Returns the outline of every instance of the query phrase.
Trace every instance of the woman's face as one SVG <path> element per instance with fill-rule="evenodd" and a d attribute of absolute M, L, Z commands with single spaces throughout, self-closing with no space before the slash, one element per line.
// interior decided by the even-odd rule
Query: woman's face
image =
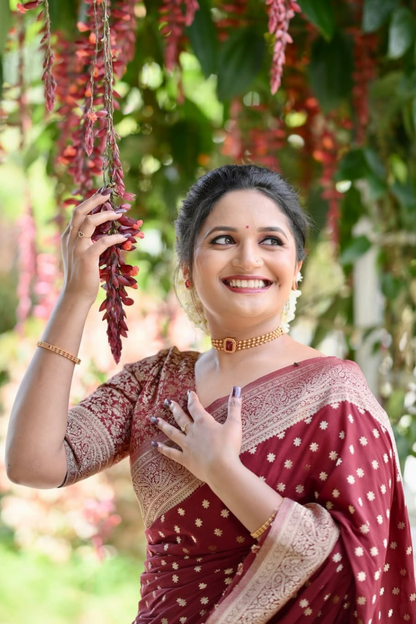
<path fill-rule="evenodd" d="M 301 264 L 296 261 L 296 245 L 287 218 L 271 199 L 257 190 L 240 190 L 230 192 L 220 199 L 206 220 L 196 240 L 192 280 L 205 311 L 211 330 L 252 326 L 252 323 L 277 326 L 283 307 L 288 298 Z"/>

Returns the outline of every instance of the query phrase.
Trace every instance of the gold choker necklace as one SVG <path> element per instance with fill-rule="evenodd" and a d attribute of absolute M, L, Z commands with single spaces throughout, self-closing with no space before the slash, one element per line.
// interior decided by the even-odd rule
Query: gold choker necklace
<path fill-rule="evenodd" d="M 211 343 L 214 348 L 219 351 L 223 351 L 227 353 L 233 353 L 237 351 L 256 347 L 276 339 L 284 334 L 284 329 L 281 327 L 278 328 L 268 333 L 258 337 L 241 340 L 237 340 L 231 337 L 227 337 L 223 339 L 211 339 Z"/>

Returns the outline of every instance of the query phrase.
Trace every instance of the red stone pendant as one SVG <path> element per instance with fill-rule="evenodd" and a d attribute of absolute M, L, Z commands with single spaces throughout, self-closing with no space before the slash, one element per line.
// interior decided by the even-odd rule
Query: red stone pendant
<path fill-rule="evenodd" d="M 225 352 L 229 353 L 233 353 L 236 351 L 237 347 L 237 341 L 233 338 L 225 338 L 223 342 L 223 347 Z"/>

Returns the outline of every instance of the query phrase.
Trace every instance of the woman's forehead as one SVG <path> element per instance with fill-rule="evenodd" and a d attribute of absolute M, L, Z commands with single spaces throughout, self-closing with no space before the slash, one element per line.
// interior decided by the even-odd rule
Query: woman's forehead
<path fill-rule="evenodd" d="M 222 221 L 224 225 L 232 225 L 236 227 L 245 227 L 248 225 L 252 227 L 267 227 L 277 223 L 290 229 L 288 218 L 275 201 L 260 191 L 255 189 L 243 189 L 229 192 L 221 197 L 219 201 L 215 204 L 211 212 L 206 219 L 202 229 L 205 230 L 214 223 L 217 224 Z"/>

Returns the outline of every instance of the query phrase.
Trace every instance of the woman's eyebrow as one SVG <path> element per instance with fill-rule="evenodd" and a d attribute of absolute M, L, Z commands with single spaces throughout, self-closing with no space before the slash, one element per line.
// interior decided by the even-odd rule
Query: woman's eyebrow
<path fill-rule="evenodd" d="M 278 232 L 280 233 L 288 240 L 287 234 L 284 231 L 284 230 L 279 227 L 275 226 L 270 226 L 272 227 L 267 227 L 259 228 L 258 231 L 261 232 Z"/>
<path fill-rule="evenodd" d="M 237 232 L 238 230 L 238 228 L 226 226 L 216 226 L 209 231 L 204 238 L 205 239 L 211 235 L 213 233 L 217 231 L 228 232 Z"/>

